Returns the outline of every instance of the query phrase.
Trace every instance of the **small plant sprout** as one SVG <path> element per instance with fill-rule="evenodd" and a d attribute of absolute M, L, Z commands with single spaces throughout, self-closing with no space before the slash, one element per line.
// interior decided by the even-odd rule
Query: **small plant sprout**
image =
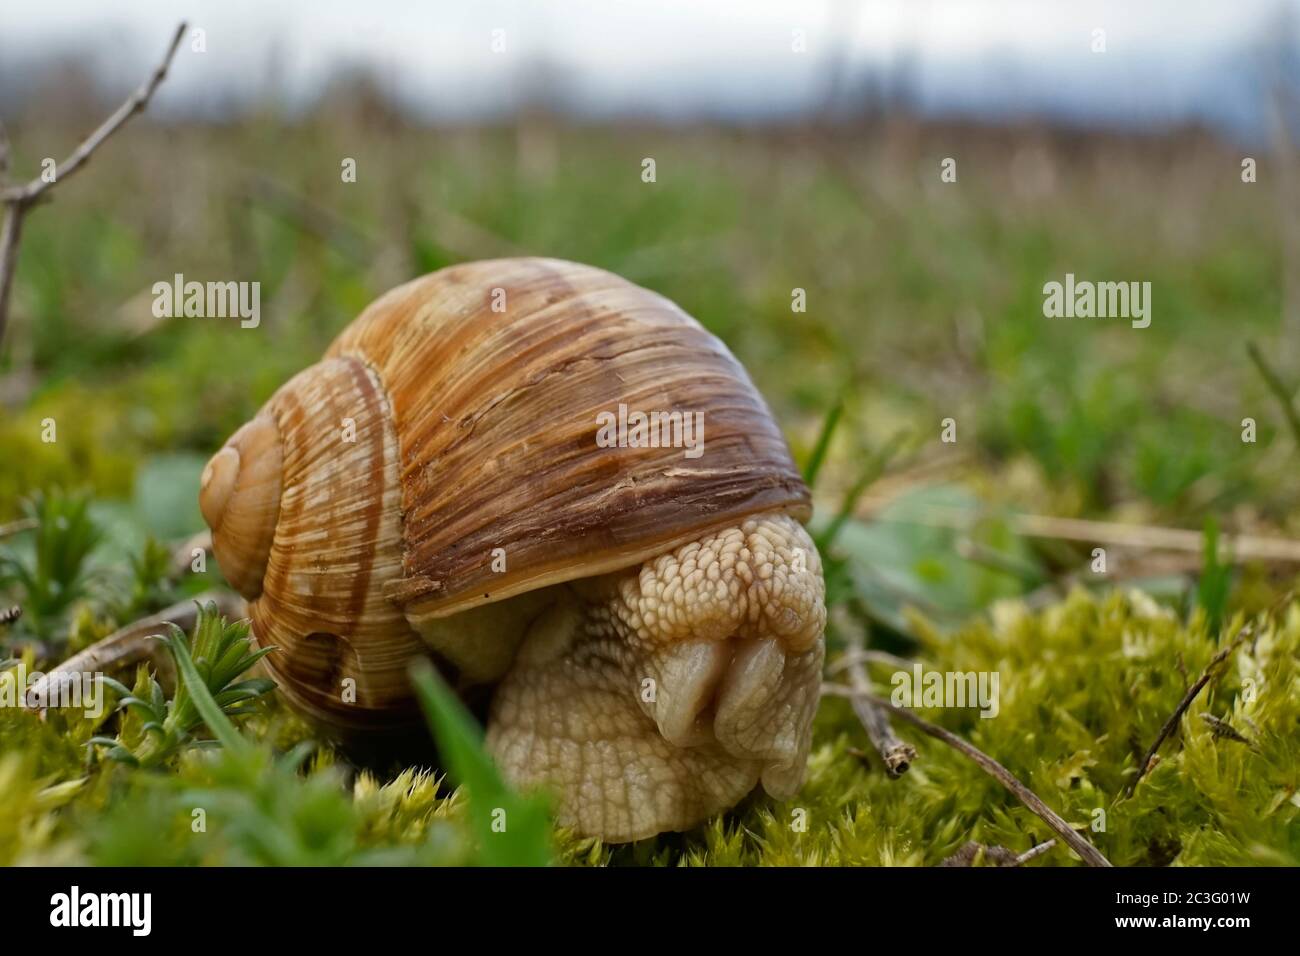
<path fill-rule="evenodd" d="M 101 531 L 89 515 L 89 500 L 85 495 L 51 493 L 34 496 L 23 508 L 34 538 L 29 548 L 0 549 L 0 587 L 15 586 L 21 594 L 21 605 L 26 613 L 23 624 L 37 638 L 48 640 L 61 631 L 64 617 L 74 603 L 88 595 L 92 582 L 88 561 L 102 539 Z"/>
<path fill-rule="evenodd" d="M 103 679 L 120 697 L 119 707 L 126 712 L 122 734 L 117 738 L 93 737 L 89 745 L 107 747 L 109 759 L 143 767 L 157 767 L 185 749 L 221 744 L 232 750 L 242 747 L 242 740 L 232 722 L 254 711 L 256 701 L 274 690 L 275 682 L 267 678 L 240 679 L 256 662 L 275 648 L 252 649 L 249 621 L 228 622 L 218 613 L 215 603 L 200 605 L 192 642 L 179 627 L 172 625 L 170 634 L 157 636 L 173 657 L 178 675 L 176 692 L 169 701 L 157 679 L 142 673 L 133 690 L 110 678 Z M 205 724 L 217 740 L 201 739 L 194 736 Z"/>

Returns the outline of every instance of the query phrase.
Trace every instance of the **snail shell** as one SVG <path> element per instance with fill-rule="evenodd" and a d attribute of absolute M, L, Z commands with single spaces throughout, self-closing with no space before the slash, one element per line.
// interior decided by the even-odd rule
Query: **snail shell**
<path fill-rule="evenodd" d="M 405 667 L 452 614 L 484 655 L 465 664 L 481 681 L 499 677 L 505 662 L 493 650 L 494 613 L 506 614 L 512 599 L 557 584 L 630 567 L 751 515 L 782 510 L 803 522 L 810 514 L 809 493 L 763 400 L 727 347 L 669 300 L 600 269 L 549 259 L 508 259 L 454 266 L 403 285 L 371 304 L 333 343 L 322 360 L 286 383 L 211 461 L 202 478 L 201 505 L 223 573 L 250 603 L 254 633 L 281 649 L 265 661 L 283 691 L 298 707 L 336 726 L 357 729 L 389 725 L 415 712 Z M 620 407 L 705 413 L 705 454 L 690 460 L 680 447 L 601 447 L 598 415 Z"/>

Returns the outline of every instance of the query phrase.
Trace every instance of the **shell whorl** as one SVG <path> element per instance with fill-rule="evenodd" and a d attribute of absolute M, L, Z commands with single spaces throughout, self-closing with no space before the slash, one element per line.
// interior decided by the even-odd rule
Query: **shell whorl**
<path fill-rule="evenodd" d="M 275 421 L 270 415 L 260 414 L 237 431 L 208 463 L 201 477 L 199 501 L 201 512 L 213 535 L 213 549 L 223 573 L 231 585 L 250 601 L 260 594 L 279 514 L 282 485 L 282 441 Z"/>
<path fill-rule="evenodd" d="M 203 482 L 204 515 L 214 530 L 214 548 L 224 575 L 248 598 L 254 633 L 260 643 L 278 646 L 264 664 L 298 709 L 335 727 L 360 729 L 377 722 L 391 723 L 395 713 L 413 714 L 405 668 L 422 646 L 398 609 L 383 596 L 383 587 L 401 576 L 401 517 L 397 441 L 386 396 L 374 371 L 356 358 L 328 358 L 296 375 L 273 395 L 257 418 L 236 433 L 210 463 Z M 274 483 L 274 521 L 257 524 L 257 561 L 251 560 L 251 548 L 232 549 L 227 533 L 233 519 L 262 506 L 257 514 L 266 515 Z"/>

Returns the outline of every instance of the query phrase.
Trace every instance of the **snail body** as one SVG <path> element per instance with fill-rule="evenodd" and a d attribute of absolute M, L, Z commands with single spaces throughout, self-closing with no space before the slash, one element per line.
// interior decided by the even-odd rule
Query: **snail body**
<path fill-rule="evenodd" d="M 738 801 L 760 781 L 778 798 L 792 795 L 803 776 L 822 660 L 825 616 L 820 558 L 800 523 L 810 517 L 810 496 L 761 397 L 726 347 L 670 301 L 607 272 L 556 260 L 513 259 L 453 266 L 395 289 L 368 307 L 312 366 L 291 379 L 216 454 L 203 474 L 200 503 L 223 574 L 247 600 L 257 640 L 280 647 L 265 662 L 294 707 L 350 734 L 380 733 L 417 718 L 406 666 L 417 655 L 431 655 L 460 687 L 494 687 L 486 742 L 509 779 L 555 791 L 559 822 L 613 842 L 689 827 Z"/>

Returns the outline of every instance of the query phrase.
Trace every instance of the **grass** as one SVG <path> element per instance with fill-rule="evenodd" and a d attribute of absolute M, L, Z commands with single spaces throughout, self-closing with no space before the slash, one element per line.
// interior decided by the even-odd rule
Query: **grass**
<path fill-rule="evenodd" d="M 1292 567 L 1230 565 L 1224 534 L 1300 535 L 1292 488 L 1296 452 L 1278 396 L 1245 349 L 1253 339 L 1283 382 L 1300 376 L 1300 358 L 1287 348 L 1280 201 L 1270 181 L 1241 184 L 1239 150 L 1196 134 L 1147 139 L 893 123 L 853 132 L 560 127 L 422 130 L 370 118 L 344 100 L 289 127 L 266 115 L 224 127 L 135 125 L 28 220 L 9 330 L 0 357 L 0 524 L 33 513 L 38 527 L 0 540 L 0 604 L 22 603 L 26 615 L 0 632 L 0 655 L 45 668 L 125 622 L 221 582 L 216 572 L 171 576 L 170 548 L 201 527 L 193 493 L 204 458 L 377 294 L 414 275 L 458 261 L 528 252 L 608 267 L 673 298 L 726 341 L 764 392 L 815 488 L 818 539 L 829 548 L 832 660 L 849 627 L 870 629 L 870 644 L 944 670 L 998 671 L 1004 696 L 996 720 L 952 710 L 921 712 L 993 754 L 1118 864 L 1297 864 L 1300 609 L 1261 616 L 1296 584 Z M 614 848 L 549 831 L 537 805 L 500 785 L 456 702 L 427 674 L 418 683 L 451 780 L 426 767 L 355 768 L 268 694 L 242 706 L 236 746 L 204 753 L 180 744 L 219 736 L 209 715 L 187 708 L 185 726 L 146 768 L 103 758 L 96 736 L 140 746 L 138 717 L 51 718 L 0 707 L 0 862 L 171 863 L 850 863 L 934 865 L 970 839 L 1022 852 L 1048 836 L 1040 822 L 961 756 L 923 739 L 918 764 L 899 782 L 885 779 L 846 703 L 828 698 L 819 712 L 808 783 L 792 803 L 756 797 L 695 832 Z M 1110 548 L 1107 577 L 1088 574 L 1091 546 L 1017 538 L 1004 520 L 1013 511 L 1206 529 L 1206 552 L 1195 564 Z M 188 278 L 260 280 L 264 320 L 256 331 L 216 319 L 153 319 L 149 288 L 180 271 Z M 1041 286 L 1064 276 L 1152 282 L 1153 325 L 1139 331 L 1120 321 L 1044 319 Z M 1249 620 L 1259 628 L 1194 704 L 1131 799 L 1122 795 L 1142 753 L 1214 651 Z M 76 122 L 8 123 L 18 175 L 77 138 Z M 168 705 L 141 671 L 130 688 L 162 726 Z M 939 183 L 939 158 L 959 156 L 960 183 Z M 1250 745 L 1217 734 L 1202 713 L 1226 720 Z M 965 516 L 956 528 L 926 523 L 935 508 Z M 339 182 L 341 157 L 357 159 L 357 183 Z M 290 196 L 308 198 L 325 217 L 304 219 Z M 640 182 L 642 157 L 656 157 L 658 183 Z M 1059 846 L 1031 865 L 1075 863 Z M 956 420 L 956 444 L 939 441 L 942 419 Z M 806 290 L 807 312 L 791 311 L 792 289 Z M 1242 442 L 1245 417 L 1257 421 L 1257 441 Z M 872 671 L 887 694 L 889 669 Z"/>

